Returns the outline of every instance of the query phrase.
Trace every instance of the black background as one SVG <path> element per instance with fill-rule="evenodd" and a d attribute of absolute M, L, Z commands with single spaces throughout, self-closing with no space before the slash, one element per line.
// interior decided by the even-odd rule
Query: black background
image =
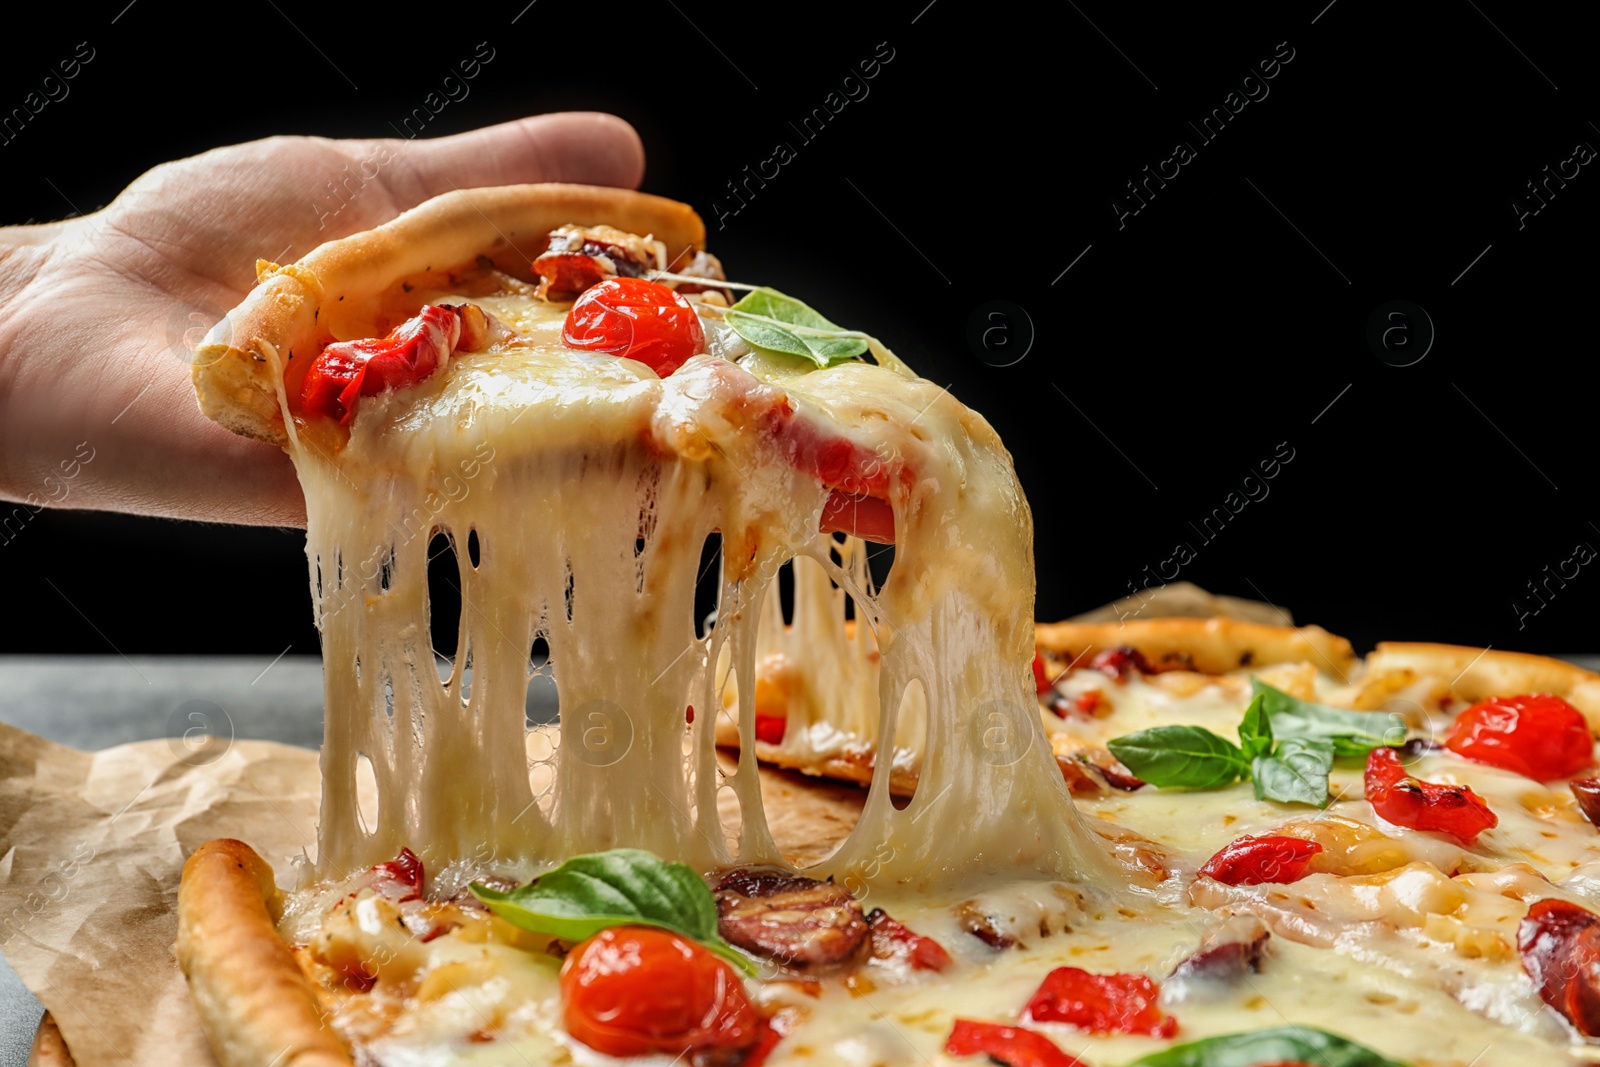
<path fill-rule="evenodd" d="M 918 369 L 988 416 L 1011 447 L 1035 511 L 1040 618 L 1065 617 L 1159 580 L 1180 541 L 1195 553 L 1176 575 L 1214 590 L 1279 603 L 1364 645 L 1389 636 L 1551 651 L 1595 651 L 1600 563 L 1528 596 L 1583 543 L 1600 547 L 1592 442 L 1592 252 L 1600 177 L 1586 166 L 1520 227 L 1512 201 L 1583 141 L 1600 147 L 1590 38 L 1558 15 L 1494 1 L 1407 5 L 1315 0 L 1252 9 L 1070 3 L 1046 18 L 1039 7 L 965 0 L 824 6 L 498 2 L 437 8 L 424 20 L 369 6 L 266 0 L 197 10 L 150 0 L 45 11 L 34 29 L 16 29 L 0 84 L 0 111 L 10 111 L 84 40 L 95 50 L 62 100 L 51 103 L 0 149 L 5 223 L 94 211 L 150 165 L 217 145 L 281 133 L 385 137 L 485 41 L 495 58 L 426 128 L 427 136 L 566 107 L 611 110 L 636 124 L 649 153 L 645 188 L 695 204 L 730 275 L 800 295 L 838 322 L 876 333 Z M 0 585 L 11 608 L 6 652 L 315 652 L 301 534 L 64 511 L 42 514 L 0 550 Z M 969 319 L 997 298 L 1026 310 L 1034 338 L 1019 363 L 993 367 L 968 346 Z M 1398 298 L 1426 308 L 1437 337 L 1420 363 L 1414 347 L 1381 360 L 1365 339 L 1373 309 Z M 1294 55 L 1210 144 L 1190 129 L 1266 58 Z M 862 61 L 891 48 L 893 56 L 809 144 L 790 125 L 825 103 Z M 1185 139 L 1197 156 L 1121 225 L 1111 203 Z M 782 140 L 796 156 L 719 226 L 718 202 Z M 1234 492 L 1264 487 L 1208 541 L 1195 527 Z M 1270 482 L 1242 484 L 1286 442 L 1294 456 Z M 1011 322 L 1012 355 L 1028 331 Z"/>

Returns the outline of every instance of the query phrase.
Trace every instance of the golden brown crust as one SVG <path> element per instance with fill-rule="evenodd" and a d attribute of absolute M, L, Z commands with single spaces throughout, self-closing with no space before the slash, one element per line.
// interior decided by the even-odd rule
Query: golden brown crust
<path fill-rule="evenodd" d="M 1526 653 L 1422 642 L 1380 642 L 1366 660 L 1368 677 L 1407 671 L 1446 680 L 1452 696 L 1473 703 L 1494 697 L 1547 692 L 1562 697 L 1584 714 L 1593 729 L 1600 729 L 1600 675 L 1565 661 Z"/>
<path fill-rule="evenodd" d="M 27 1067 L 75 1067 L 75 1061 L 67 1047 L 51 1014 L 47 1010 L 41 1018 L 27 1063 Z"/>
<path fill-rule="evenodd" d="M 203 844 L 185 864 L 179 891 L 178 961 L 188 979 L 194 1004 L 217 1060 L 224 1067 L 351 1067 L 352 1061 L 334 1032 L 324 1024 L 315 994 L 287 947 L 279 939 L 268 904 L 278 896 L 271 869 L 249 846 L 230 838 Z"/>
<path fill-rule="evenodd" d="M 277 393 L 290 352 L 311 352 L 325 340 L 368 336 L 361 324 L 382 291 L 410 276 L 470 265 L 484 256 L 509 273 L 526 274 L 531 259 L 541 251 L 543 238 L 557 226 L 606 224 L 664 242 L 669 263 L 685 251 L 704 246 L 704 223 L 688 205 L 630 190 L 553 183 L 453 191 L 430 200 L 379 227 L 319 246 L 294 265 L 258 264 L 258 285 L 207 337 L 196 351 L 193 379 L 202 412 L 234 432 L 282 446 L 288 444 Z"/>
<path fill-rule="evenodd" d="M 1348 681 L 1359 661 L 1349 641 L 1317 626 L 1285 627 L 1229 618 L 1162 618 L 1096 623 L 1066 622 L 1037 624 L 1036 641 L 1039 648 L 1073 662 L 1087 664 L 1098 651 L 1124 646 L 1135 648 L 1157 668 L 1179 668 L 1214 674 L 1281 663 L 1308 662 L 1340 682 Z"/>

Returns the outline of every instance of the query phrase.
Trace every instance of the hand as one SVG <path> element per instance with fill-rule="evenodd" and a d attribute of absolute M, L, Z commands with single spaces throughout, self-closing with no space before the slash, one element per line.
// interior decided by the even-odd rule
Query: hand
<path fill-rule="evenodd" d="M 254 261 L 293 262 L 320 243 L 373 227 L 436 195 L 455 189 L 546 180 L 635 187 L 643 174 L 643 149 L 633 128 L 611 115 L 574 113 L 539 116 L 434 140 L 337 140 L 283 136 L 220 149 L 151 169 L 100 212 L 58 223 L 0 229 L 0 498 L 41 506 L 64 506 L 258 525 L 305 525 L 304 500 L 289 458 L 278 448 L 236 436 L 199 414 L 189 374 L 194 344 L 255 285 Z"/>

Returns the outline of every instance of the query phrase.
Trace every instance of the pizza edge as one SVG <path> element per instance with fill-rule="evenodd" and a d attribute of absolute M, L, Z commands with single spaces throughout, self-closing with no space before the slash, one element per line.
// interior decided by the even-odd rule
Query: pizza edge
<path fill-rule="evenodd" d="M 1222 617 L 1181 617 L 1093 623 L 1064 622 L 1036 624 L 1036 647 L 1079 665 L 1087 665 L 1098 652 L 1125 646 L 1135 649 L 1160 669 L 1190 670 L 1212 675 L 1277 664 L 1309 662 L 1341 683 L 1350 683 L 1363 669 L 1369 676 L 1388 671 L 1408 671 L 1451 678 L 1450 690 L 1468 703 L 1519 692 L 1548 692 L 1571 702 L 1600 733 L 1600 674 L 1559 659 L 1536 654 L 1430 642 L 1380 642 L 1366 658 L 1359 657 L 1348 640 L 1315 625 L 1288 627 Z M 866 750 L 809 764 L 782 745 L 756 741 L 755 750 L 759 762 L 806 774 L 866 785 L 873 779 L 874 754 Z M 716 741 L 720 747 L 736 750 L 741 746 L 737 722 L 719 716 Z M 894 771 L 890 789 L 900 797 L 914 794 L 918 777 L 914 770 Z"/>
<path fill-rule="evenodd" d="M 278 934 L 271 914 L 278 894 L 271 867 L 249 846 L 234 839 L 217 839 L 200 846 L 184 865 L 178 897 L 177 960 L 188 981 L 193 1002 L 212 1049 L 221 1067 L 352 1067 L 352 1060 L 333 1031 L 325 1025 L 317 996 L 290 951 Z"/>
<path fill-rule="evenodd" d="M 627 189 L 551 183 L 458 190 L 435 197 L 375 228 L 324 244 L 288 266 L 258 261 L 258 284 L 195 349 L 192 378 L 202 413 L 233 432 L 283 447 L 288 443 L 278 397 L 280 368 L 296 347 L 316 347 L 328 334 L 318 322 L 321 307 L 353 297 L 368 300 L 406 277 L 468 264 L 485 255 L 500 268 L 524 272 L 549 232 L 563 225 L 608 225 L 627 232 L 652 236 L 666 245 L 669 262 L 687 250 L 702 248 L 705 240 L 704 222 L 688 204 Z"/>

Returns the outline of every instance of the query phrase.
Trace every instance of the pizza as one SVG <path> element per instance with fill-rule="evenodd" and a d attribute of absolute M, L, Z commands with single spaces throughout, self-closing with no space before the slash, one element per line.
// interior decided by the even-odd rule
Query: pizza
<path fill-rule="evenodd" d="M 1384 645 L 1364 659 L 1327 631 L 1222 618 L 1034 625 L 1031 515 L 1008 454 L 990 425 L 865 332 L 840 327 L 797 298 L 726 277 L 689 207 L 636 193 L 564 185 L 455 192 L 289 265 L 259 264 L 259 285 L 198 349 L 194 380 L 202 410 L 229 428 L 285 447 L 306 490 L 308 581 L 325 654 L 326 728 L 318 854 L 289 877 L 240 841 L 211 841 L 188 859 L 180 892 L 178 956 L 217 1058 L 224 1066 L 386 1064 L 905 1064 L 995 1061 L 1019 1067 L 1578 1063 L 1600 1027 L 1600 924 L 1591 723 L 1600 712 L 1600 678 L 1553 659 L 1431 645 Z M 428 644 L 427 551 L 439 535 L 455 546 L 464 608 L 455 660 L 442 673 Z M 720 595 L 713 625 L 694 618 L 695 579 L 712 536 L 720 546 Z M 551 671 L 560 697 L 558 724 L 527 723 L 526 685 Z M 875 583 L 866 543 L 895 545 L 888 580 Z"/>

